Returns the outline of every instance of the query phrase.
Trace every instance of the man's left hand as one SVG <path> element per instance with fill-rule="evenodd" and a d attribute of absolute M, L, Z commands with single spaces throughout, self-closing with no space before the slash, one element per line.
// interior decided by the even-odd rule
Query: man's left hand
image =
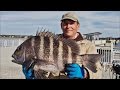
<path fill-rule="evenodd" d="M 83 67 L 79 67 L 81 66 L 75 63 L 72 64 L 66 64 L 65 70 L 67 74 L 67 76 L 71 79 L 77 78 L 82 79 L 84 78 L 84 68 Z"/>

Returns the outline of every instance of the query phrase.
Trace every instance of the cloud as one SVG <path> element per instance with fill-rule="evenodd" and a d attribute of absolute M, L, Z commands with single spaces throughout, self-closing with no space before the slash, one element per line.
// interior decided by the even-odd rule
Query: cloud
<path fill-rule="evenodd" d="M 0 21 L 1 27 L 1 34 L 23 34 L 33 35 L 36 31 L 38 27 L 42 27 L 47 28 L 56 33 L 62 33 L 62 31 L 60 27 L 60 22 L 61 18 L 64 13 L 69 12 L 67 11 L 0 11 L 0 17 L 1 23 Z M 115 36 L 120 36 L 120 11 L 75 11 L 77 14 L 79 18 L 81 27 L 80 28 L 80 32 L 84 34 L 86 33 L 101 32 L 102 32 L 102 36 L 109 36 L 109 35 L 114 37 Z"/>

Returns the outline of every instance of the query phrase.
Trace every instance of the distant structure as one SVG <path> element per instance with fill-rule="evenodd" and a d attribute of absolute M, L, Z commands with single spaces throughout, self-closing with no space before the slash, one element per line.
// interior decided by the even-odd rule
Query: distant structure
<path fill-rule="evenodd" d="M 99 40 L 99 35 L 103 34 L 99 32 L 95 32 L 93 33 L 83 34 L 85 38 L 91 41 L 94 40 Z"/>
<path fill-rule="evenodd" d="M 103 58 L 101 59 L 101 63 L 108 64 L 116 63 L 120 63 L 120 37 L 116 38 L 110 37 L 108 37 L 104 38 L 99 36 L 103 33 L 97 32 L 92 32 L 94 33 L 83 34 L 84 38 L 88 40 L 89 40 L 96 45 L 96 48 L 98 53 L 103 55 Z"/>
<path fill-rule="evenodd" d="M 30 37 L 31 36 L 23 35 L 0 35 L 0 47 L 11 47 L 20 45 L 23 41 Z"/>

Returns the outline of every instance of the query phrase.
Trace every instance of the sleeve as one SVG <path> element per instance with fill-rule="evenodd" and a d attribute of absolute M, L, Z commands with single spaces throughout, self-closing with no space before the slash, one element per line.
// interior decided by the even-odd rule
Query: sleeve
<path fill-rule="evenodd" d="M 86 54 L 97 54 L 97 50 L 95 46 L 95 44 L 89 42 L 88 46 L 89 44 L 89 46 L 87 50 L 86 49 Z"/>

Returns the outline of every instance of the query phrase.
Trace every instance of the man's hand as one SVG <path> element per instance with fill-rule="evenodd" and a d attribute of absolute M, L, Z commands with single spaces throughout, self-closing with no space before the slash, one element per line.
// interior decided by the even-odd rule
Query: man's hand
<path fill-rule="evenodd" d="M 22 70 L 27 80 L 28 79 L 34 79 L 34 73 L 33 68 L 26 69 L 26 68 L 23 64 L 22 66 Z"/>
<path fill-rule="evenodd" d="M 84 78 L 84 68 L 80 67 L 79 65 L 74 63 L 75 64 L 67 64 L 65 68 L 65 70 L 67 74 L 67 76 L 71 79 L 77 78 L 82 79 Z"/>

